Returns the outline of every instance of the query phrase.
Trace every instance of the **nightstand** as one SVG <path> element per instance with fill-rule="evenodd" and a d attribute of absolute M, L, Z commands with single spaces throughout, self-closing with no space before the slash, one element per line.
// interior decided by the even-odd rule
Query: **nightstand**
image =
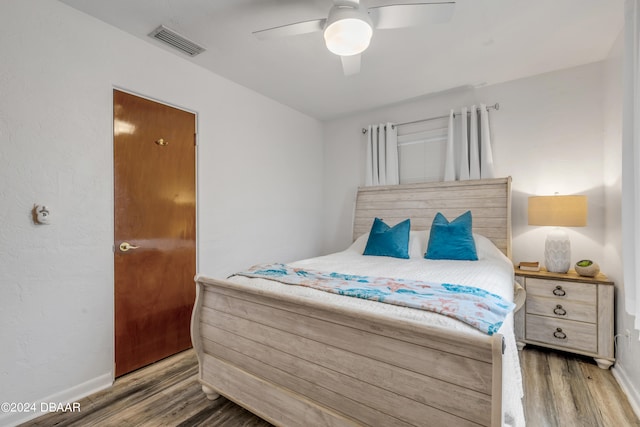
<path fill-rule="evenodd" d="M 515 313 L 515 331 L 519 350 L 527 344 L 531 344 L 593 357 L 600 368 L 607 369 L 615 362 L 614 353 L 614 284 L 601 273 L 592 278 L 580 276 L 572 270 L 565 274 L 542 271 L 536 272 L 519 270 L 515 269 L 516 280 L 525 288 L 527 297 L 524 308 Z"/>

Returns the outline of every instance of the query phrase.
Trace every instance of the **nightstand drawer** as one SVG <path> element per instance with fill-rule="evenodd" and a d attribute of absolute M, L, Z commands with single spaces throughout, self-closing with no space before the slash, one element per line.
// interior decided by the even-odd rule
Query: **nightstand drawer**
<path fill-rule="evenodd" d="M 595 305 L 597 300 L 597 285 L 584 283 L 575 283 L 564 281 L 560 281 L 544 279 L 527 278 L 526 285 L 527 295 L 553 298 L 559 300 L 570 300 L 576 302 L 590 303 Z"/>
<path fill-rule="evenodd" d="M 597 340 L 597 328 L 596 324 L 572 321 L 527 314 L 526 317 L 526 339 L 565 348 L 569 351 L 573 349 L 593 353 L 597 353 L 598 349 Z"/>
<path fill-rule="evenodd" d="M 555 298 L 542 297 L 534 295 L 528 295 L 526 302 L 526 313 L 551 317 L 562 319 L 579 321 L 593 323 L 597 323 L 597 310 L 595 303 L 588 303 L 576 302 L 572 300 L 562 300 Z"/>

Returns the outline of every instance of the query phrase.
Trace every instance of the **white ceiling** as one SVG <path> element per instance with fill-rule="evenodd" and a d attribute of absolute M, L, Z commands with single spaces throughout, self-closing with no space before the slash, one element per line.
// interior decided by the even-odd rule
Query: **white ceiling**
<path fill-rule="evenodd" d="M 59 0 L 73 7 L 210 70 L 311 116 L 323 120 L 460 87 L 492 84 L 605 59 L 623 26 L 624 0 L 457 0 L 452 22 L 402 29 L 375 31 L 370 46 L 363 54 L 361 73 L 347 77 L 343 75 L 340 59 L 325 48 L 321 32 L 273 40 L 259 41 L 252 35 L 253 31 L 295 22 L 326 17 L 333 2 L 329 0 Z M 208 50 L 193 59 L 146 36 L 161 23 L 204 47 Z M 402 0 L 369 0 L 369 6 L 410 2 Z"/>

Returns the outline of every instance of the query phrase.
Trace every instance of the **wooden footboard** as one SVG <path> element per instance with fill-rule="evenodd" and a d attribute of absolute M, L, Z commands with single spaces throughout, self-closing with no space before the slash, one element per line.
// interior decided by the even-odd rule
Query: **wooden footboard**
<path fill-rule="evenodd" d="M 199 379 L 211 399 L 219 393 L 277 426 L 337 426 L 360 425 L 383 426 L 502 426 L 502 336 L 472 336 L 402 320 L 390 320 L 374 314 L 347 310 L 292 296 L 276 294 L 247 285 L 199 276 L 196 280 L 198 292 L 192 320 L 192 339 L 200 364 Z"/>

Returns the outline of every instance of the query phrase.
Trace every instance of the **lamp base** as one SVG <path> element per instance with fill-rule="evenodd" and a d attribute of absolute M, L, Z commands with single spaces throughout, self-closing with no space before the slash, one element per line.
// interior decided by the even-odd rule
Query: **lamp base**
<path fill-rule="evenodd" d="M 545 243 L 545 266 L 548 272 L 565 273 L 569 270 L 571 264 L 571 256 L 569 236 L 566 232 L 559 228 L 550 232 L 547 237 Z"/>

